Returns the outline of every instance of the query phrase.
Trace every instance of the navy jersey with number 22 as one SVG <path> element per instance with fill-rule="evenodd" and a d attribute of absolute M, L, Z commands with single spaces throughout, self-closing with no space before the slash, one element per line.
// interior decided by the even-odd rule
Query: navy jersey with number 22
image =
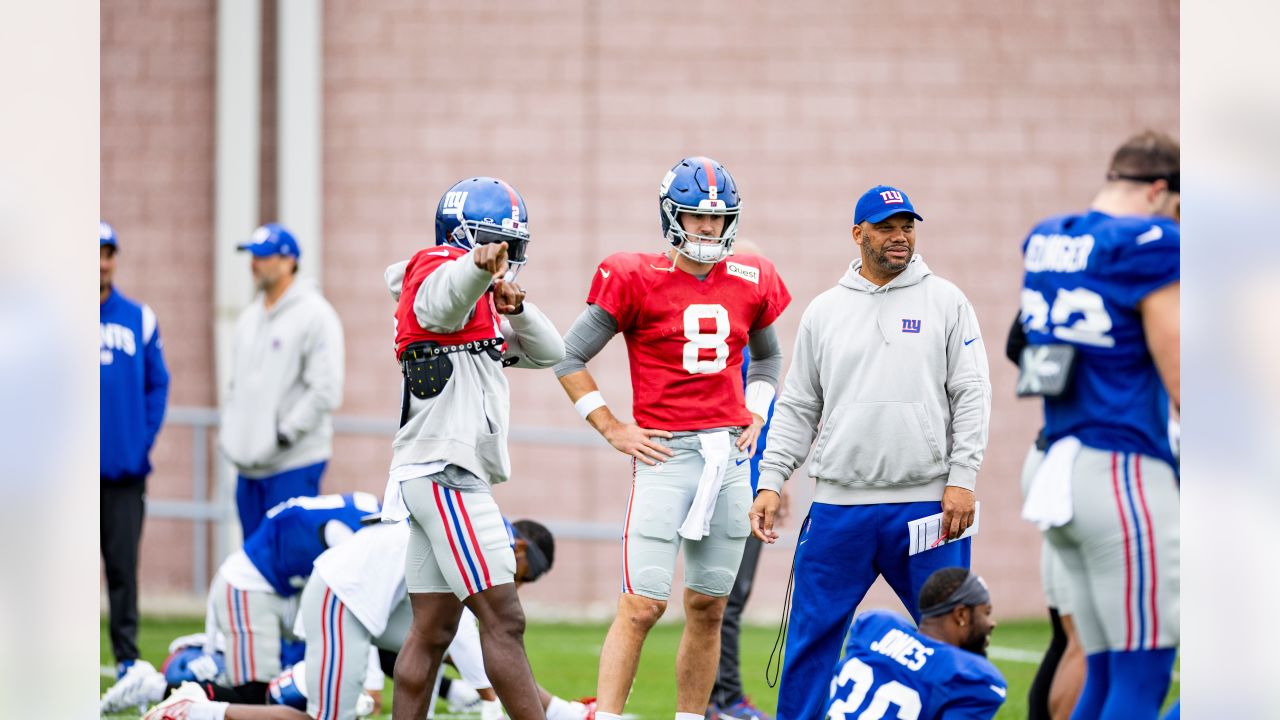
<path fill-rule="evenodd" d="M 1100 450 L 1141 453 L 1175 464 L 1167 435 L 1169 399 L 1147 347 L 1138 305 L 1148 294 L 1180 280 L 1180 236 L 1178 223 L 1168 218 L 1140 216 L 1115 217 L 1098 211 L 1047 218 L 1035 227 L 1023 244 L 1024 272 L 1020 317 L 1029 345 L 1068 344 L 1076 347 L 1075 374 L 1070 387 L 1060 398 L 1045 397 L 1045 435 L 1050 442 L 1073 435 L 1086 445 Z"/>
<path fill-rule="evenodd" d="M 845 651 L 831 681 L 829 697 L 823 717 L 829 720 L 880 720 L 885 717 L 900 720 L 986 720 L 993 717 L 1005 700 L 1006 684 L 998 670 L 986 658 L 921 634 L 909 620 L 891 612 L 877 610 L 863 613 L 854 622 Z"/>

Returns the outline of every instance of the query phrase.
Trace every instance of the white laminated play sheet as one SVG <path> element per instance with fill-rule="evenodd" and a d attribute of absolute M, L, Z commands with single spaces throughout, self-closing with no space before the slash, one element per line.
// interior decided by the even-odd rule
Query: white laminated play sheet
<path fill-rule="evenodd" d="M 975 502 L 973 524 L 958 538 L 951 540 L 943 540 L 942 525 L 943 513 L 939 513 L 907 522 L 910 541 L 909 555 L 915 555 L 977 534 L 979 529 L 981 501 Z"/>

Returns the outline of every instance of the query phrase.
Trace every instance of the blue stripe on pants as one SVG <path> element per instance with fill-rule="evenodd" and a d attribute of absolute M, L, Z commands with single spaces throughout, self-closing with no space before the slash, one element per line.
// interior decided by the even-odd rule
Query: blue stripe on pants
<path fill-rule="evenodd" d="M 932 572 L 945 567 L 969 567 L 971 541 L 966 539 L 909 557 L 908 521 L 940 512 L 940 501 L 856 506 L 844 506 L 814 503 L 797 545 L 793 598 L 777 712 L 777 720 L 809 720 L 820 716 L 854 611 L 876 578 L 882 575 L 918 622 L 918 591 Z"/>

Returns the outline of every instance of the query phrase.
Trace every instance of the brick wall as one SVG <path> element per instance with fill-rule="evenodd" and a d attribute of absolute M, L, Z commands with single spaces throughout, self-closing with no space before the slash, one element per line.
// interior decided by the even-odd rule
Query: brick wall
<path fill-rule="evenodd" d="M 171 378 L 169 404 L 207 406 L 217 402 L 213 379 L 213 239 L 215 0 L 112 0 L 101 7 L 101 216 L 117 229 L 121 247 L 115 284 L 127 295 L 147 303 L 156 311 Z M 190 588 L 191 526 L 181 521 L 150 521 L 145 525 L 140 576 L 144 591 Z M 151 458 L 156 468 L 147 490 L 150 498 L 189 499 L 191 492 L 191 430 L 170 425 L 162 430 Z"/>
<path fill-rule="evenodd" d="M 666 169 L 684 154 L 709 154 L 734 172 L 745 201 L 740 237 L 756 241 L 777 263 L 796 300 L 778 326 L 788 353 L 802 308 L 836 279 L 855 251 L 847 230 L 855 196 L 877 181 L 903 186 L 924 216 L 918 249 L 937 273 L 959 285 L 975 304 L 987 339 L 995 396 L 990 445 L 979 484 L 985 512 L 974 565 L 990 579 L 1002 613 L 1035 614 L 1040 604 L 1037 533 L 1017 518 L 1019 465 L 1038 423 L 1035 405 L 1013 401 L 1013 369 L 1001 358 L 1005 332 L 1016 309 L 1021 235 L 1038 216 L 1087 204 L 1110 150 L 1128 133 L 1146 126 L 1176 132 L 1178 119 L 1178 7 L 1176 2 L 929 2 L 885 6 L 805 0 L 779 4 L 762 0 L 655 11 L 650 3 L 530 2 L 476 6 L 439 2 L 329 0 L 324 15 L 324 286 L 347 328 L 346 414 L 394 416 L 398 377 L 390 356 L 390 302 L 381 283 L 381 269 L 433 240 L 433 210 L 443 189 L 469 174 L 501 175 L 525 194 L 535 238 L 523 283 L 562 330 L 577 316 L 595 263 L 614 250 L 659 249 L 655 188 Z M 212 402 L 208 341 L 212 62 L 212 4 L 171 3 L 138 17 L 127 3 L 104 5 L 104 217 L 114 210 L 127 252 L 136 246 L 170 273 L 199 266 L 199 298 L 166 290 L 163 273 L 142 278 L 124 258 L 121 283 L 152 303 L 168 330 L 189 306 L 196 341 L 167 330 L 167 343 L 199 349 L 170 357 L 188 388 L 175 388 L 175 400 Z M 630 463 L 609 449 L 513 447 L 516 479 L 495 493 L 509 516 L 622 522 Z M 536 608 L 609 607 L 616 592 L 619 550 L 614 544 L 566 543 L 551 581 L 527 589 Z M 514 424 L 579 429 L 583 427 L 551 373 L 512 372 Z M 326 488 L 381 491 L 389 452 L 384 441 L 345 438 L 338 441 Z M 197 19 L 208 34 L 172 48 L 173 65 L 200 68 L 200 79 L 181 83 L 144 73 L 132 58 L 159 51 L 118 27 L 142 23 L 150 36 L 196 31 Z M 179 122 L 187 160 L 120 149 L 144 141 L 163 112 L 122 110 L 112 93 L 164 111 L 199 105 L 203 112 Z M 617 341 L 591 366 L 612 406 L 627 413 L 630 390 L 622 343 Z M 780 609 L 789 558 L 784 549 L 768 551 L 751 611 L 764 618 Z M 142 204 L 110 179 L 122 178 L 155 194 L 174 190 L 150 177 L 199 166 L 201 183 L 170 204 Z M 182 262 L 159 229 L 191 219 L 189 252 L 200 250 L 203 263 Z M 150 572 L 163 554 L 147 545 L 148 588 L 188 582 Z M 172 432 L 161 440 L 160 459 L 182 454 Z M 185 466 L 175 460 L 158 470 L 159 488 Z M 801 478 L 794 489 L 802 506 L 811 484 Z M 177 29 L 161 34 L 149 25 L 162 22 Z"/>

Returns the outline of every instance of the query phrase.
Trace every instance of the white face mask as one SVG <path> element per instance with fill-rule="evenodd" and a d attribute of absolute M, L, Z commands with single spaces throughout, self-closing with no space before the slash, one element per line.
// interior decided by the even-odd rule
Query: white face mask
<path fill-rule="evenodd" d="M 677 249 L 682 254 L 694 261 L 701 263 L 716 263 L 728 256 L 728 249 L 725 242 L 699 242 L 687 236 Z"/>

